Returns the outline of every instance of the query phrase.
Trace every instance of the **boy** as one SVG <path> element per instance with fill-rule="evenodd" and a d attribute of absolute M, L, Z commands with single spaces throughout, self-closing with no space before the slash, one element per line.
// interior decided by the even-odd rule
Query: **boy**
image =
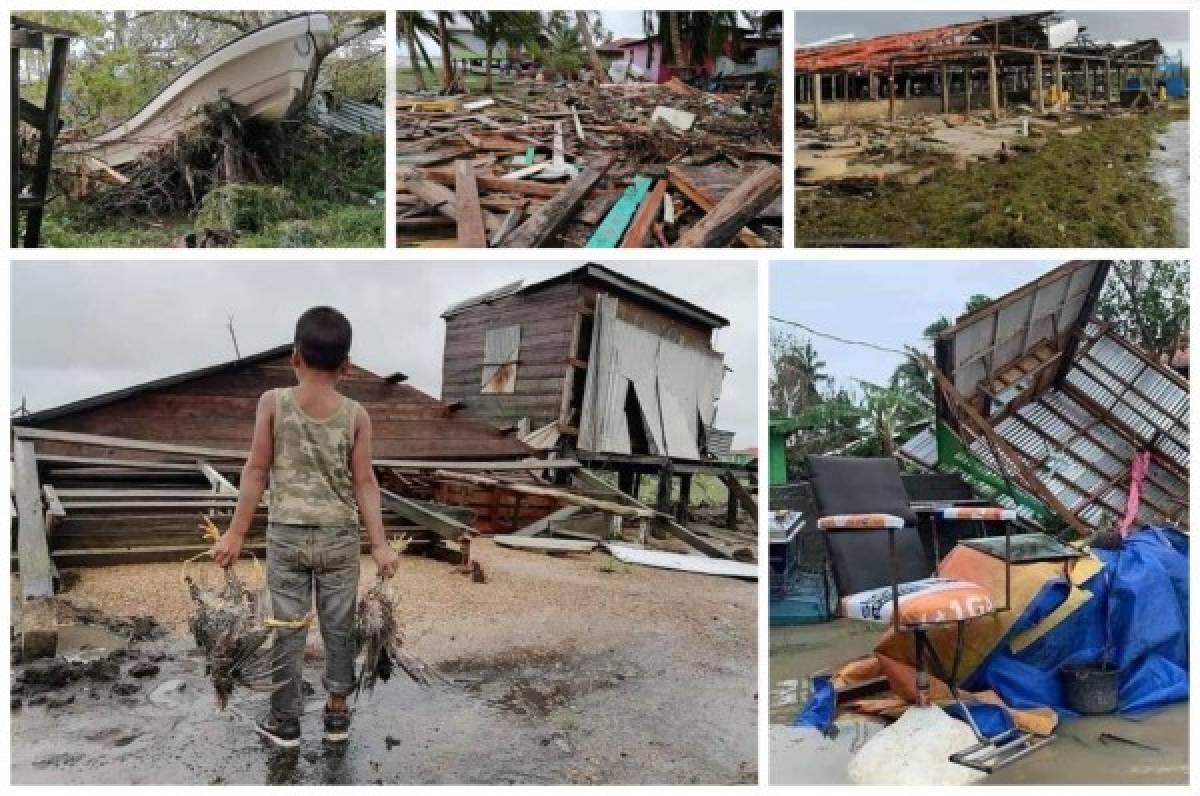
<path fill-rule="evenodd" d="M 336 391 L 338 379 L 346 373 L 353 329 L 347 319 L 332 307 L 313 307 L 297 319 L 291 363 L 298 382 L 294 387 L 269 390 L 259 398 L 251 447 L 242 474 L 237 505 L 228 529 L 211 551 L 219 566 L 229 567 L 237 560 L 257 507 L 270 478 L 267 542 L 267 582 L 274 619 L 301 620 L 311 609 L 315 584 L 317 613 L 327 659 L 323 683 L 329 695 L 324 711 L 324 737 L 328 742 L 348 739 L 350 716 L 346 698 L 354 687 L 354 645 L 351 637 L 359 574 L 359 516 L 365 526 L 372 556 L 382 577 L 391 578 L 398 567 L 398 555 L 388 546 L 382 523 L 379 488 L 371 464 L 371 422 L 363 407 Z M 291 748 L 300 746 L 303 658 L 308 627 L 275 630 L 276 682 L 284 684 L 271 695 L 271 710 L 256 722 L 256 732 L 278 747 Z"/>

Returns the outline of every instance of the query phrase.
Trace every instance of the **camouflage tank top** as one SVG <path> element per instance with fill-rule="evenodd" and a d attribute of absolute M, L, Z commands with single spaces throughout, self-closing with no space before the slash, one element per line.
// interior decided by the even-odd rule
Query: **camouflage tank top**
<path fill-rule="evenodd" d="M 331 527 L 358 527 L 358 510 L 353 490 L 350 462 L 354 436 L 356 402 L 344 396 L 337 411 L 329 419 L 317 420 L 306 415 L 295 400 L 294 388 L 275 390 L 276 406 L 273 437 L 274 453 L 270 474 L 269 523 Z"/>

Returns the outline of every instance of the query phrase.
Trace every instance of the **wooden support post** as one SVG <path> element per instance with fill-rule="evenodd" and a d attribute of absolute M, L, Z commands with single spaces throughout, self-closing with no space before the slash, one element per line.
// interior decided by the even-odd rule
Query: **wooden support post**
<path fill-rule="evenodd" d="M 635 470 L 633 473 L 632 487 L 628 494 L 635 499 L 639 500 L 642 482 L 642 477 L 641 473 Z"/>
<path fill-rule="evenodd" d="M 44 110 L 44 126 L 39 137 L 37 157 L 32 178 L 30 193 L 36 204 L 32 205 L 27 212 L 24 244 L 24 248 L 38 248 L 40 244 L 40 230 L 44 209 L 44 204 L 49 185 L 52 155 L 57 137 L 62 94 L 65 82 L 70 39 L 59 36 L 53 39 L 50 70 L 47 82 Z M 18 78 L 18 72 L 14 72 L 9 78 L 15 83 Z M 10 113 L 17 114 L 16 106 L 10 108 Z"/>
<path fill-rule="evenodd" d="M 905 99 L 911 98 L 912 80 L 911 76 L 906 76 L 904 80 L 904 95 Z"/>
<path fill-rule="evenodd" d="M 470 160 L 462 159 L 455 162 L 456 183 L 455 188 L 457 224 L 457 248 L 487 248 L 487 239 L 473 165 Z"/>
<path fill-rule="evenodd" d="M 1089 60 L 1084 58 L 1083 65 L 1083 89 L 1085 106 L 1091 106 L 1093 92 Z"/>
<path fill-rule="evenodd" d="M 679 494 L 679 500 L 676 509 L 676 520 L 681 523 L 687 523 L 689 520 L 689 512 L 692 481 L 692 474 L 686 473 L 679 476 L 680 485 Z"/>
<path fill-rule="evenodd" d="M 21 599 L 19 603 L 20 616 L 15 624 L 21 640 L 21 655 L 24 660 L 55 655 L 57 640 L 54 597 L 54 565 L 50 556 L 46 527 L 43 494 L 38 478 L 36 454 L 32 442 L 14 438 L 13 445 L 13 488 L 18 518 L 18 566 L 20 571 Z"/>
<path fill-rule="evenodd" d="M 851 94 L 851 81 L 849 72 L 847 72 L 843 75 L 844 97 L 845 101 L 849 101 L 853 98 Z"/>
<path fill-rule="evenodd" d="M 972 83 L 971 67 L 966 65 L 963 72 L 964 76 L 965 110 L 968 114 L 971 109 Z"/>
<path fill-rule="evenodd" d="M 656 510 L 661 513 L 665 514 L 670 513 L 671 499 L 673 488 L 674 474 L 671 462 L 668 460 L 659 471 L 656 499 Z"/>
<path fill-rule="evenodd" d="M 823 122 L 822 103 L 822 78 L 821 73 L 816 72 L 811 75 L 810 79 L 812 87 L 812 98 L 814 121 L 819 127 Z"/>
<path fill-rule="evenodd" d="M 949 75 L 949 68 L 944 62 L 941 67 L 940 78 L 941 86 L 942 112 L 949 113 L 950 109 L 950 98 Z"/>
<path fill-rule="evenodd" d="M 1041 53 L 1034 54 L 1034 78 L 1033 85 L 1036 92 L 1035 105 L 1036 110 L 1039 115 L 1045 115 L 1045 94 L 1043 76 L 1043 67 Z"/>
<path fill-rule="evenodd" d="M 726 516 L 725 527 L 734 531 L 737 527 L 737 523 L 739 504 L 738 498 L 734 492 L 730 490 L 727 497 Z"/>
<path fill-rule="evenodd" d="M 782 169 L 770 164 L 764 164 L 731 191 L 697 223 L 687 230 L 675 244 L 675 248 L 706 248 L 723 247 L 732 241 L 751 220 L 781 195 L 782 185 Z"/>
<path fill-rule="evenodd" d="M 19 199 L 21 191 L 20 160 L 20 117 L 12 110 L 20 107 L 21 102 L 19 81 L 21 48 L 10 42 L 10 182 L 10 248 L 16 248 L 19 244 Z"/>
<path fill-rule="evenodd" d="M 999 86 L 998 81 L 996 57 L 995 53 L 989 53 L 987 58 L 988 84 L 990 111 L 994 121 L 998 121 L 1000 117 Z"/>
<path fill-rule="evenodd" d="M 1063 82 L 1062 63 L 1061 55 L 1055 57 L 1054 70 L 1054 79 L 1057 97 L 1060 104 L 1062 103 Z"/>
<path fill-rule="evenodd" d="M 894 123 L 897 118 L 896 91 L 897 91 L 894 67 L 889 73 L 889 120 Z"/>
<path fill-rule="evenodd" d="M 868 87 L 868 98 L 873 101 L 878 99 L 878 83 L 876 74 L 872 71 L 868 71 L 867 75 Z"/>
<path fill-rule="evenodd" d="M 1112 90 L 1112 80 L 1111 61 L 1107 57 L 1104 62 L 1104 75 L 1103 79 L 1104 93 L 1104 101 L 1106 105 L 1111 102 L 1113 97 Z"/>
<path fill-rule="evenodd" d="M 531 214 L 529 218 L 502 243 L 503 248 L 535 248 L 545 245 L 549 240 L 572 216 L 592 188 L 607 171 L 613 160 L 613 155 L 604 155 L 593 162 L 569 182 L 552 198 Z"/>
<path fill-rule="evenodd" d="M 628 494 L 632 494 L 634 472 L 631 468 L 623 467 L 618 470 L 617 487 L 621 492 Z"/>

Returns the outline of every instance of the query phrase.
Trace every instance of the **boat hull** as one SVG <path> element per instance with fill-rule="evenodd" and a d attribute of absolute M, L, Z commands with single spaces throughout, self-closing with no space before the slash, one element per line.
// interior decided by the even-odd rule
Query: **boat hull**
<path fill-rule="evenodd" d="M 59 150 L 64 154 L 96 159 L 113 168 L 119 168 L 166 144 L 204 121 L 201 110 L 205 105 L 221 100 L 229 101 L 243 117 L 275 122 L 287 117 L 303 103 L 305 90 L 311 71 L 319 66 L 317 53 L 333 33 L 329 18 L 322 14 L 307 14 L 280 20 L 241 37 L 211 53 L 182 74 L 142 109 L 121 124 L 92 139 L 63 145 Z"/>

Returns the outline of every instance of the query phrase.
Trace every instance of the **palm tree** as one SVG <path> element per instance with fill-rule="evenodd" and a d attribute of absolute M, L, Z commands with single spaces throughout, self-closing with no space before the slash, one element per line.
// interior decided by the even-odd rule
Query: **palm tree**
<path fill-rule="evenodd" d="M 579 29 L 568 22 L 564 14 L 560 17 L 553 16 L 547 28 L 547 41 L 545 64 L 554 75 L 569 76 L 583 67 L 583 43 Z"/>
<path fill-rule="evenodd" d="M 491 93 L 493 89 L 492 70 L 493 54 L 497 45 L 502 42 L 511 47 L 521 45 L 534 40 L 541 27 L 541 20 L 538 12 L 486 11 L 463 12 L 476 34 L 483 40 L 485 47 L 485 76 L 484 93 Z"/>
<path fill-rule="evenodd" d="M 397 12 L 397 21 L 398 31 L 404 38 L 418 91 L 426 91 L 428 87 L 419 61 L 423 60 L 430 73 L 434 72 L 433 64 L 421 40 L 421 36 L 437 37 L 438 29 L 436 24 L 420 11 Z"/>
<path fill-rule="evenodd" d="M 593 78 L 596 82 L 600 82 L 604 73 L 604 67 L 596 49 L 591 32 L 591 27 L 587 11 L 576 11 L 577 26 L 580 31 L 584 47 L 587 53 L 593 74 Z"/>
<path fill-rule="evenodd" d="M 694 12 L 661 11 L 643 13 L 643 25 L 647 36 L 657 36 L 661 39 L 666 36 L 670 43 L 670 51 L 674 65 L 681 70 L 688 70 L 693 58 L 702 60 L 707 56 L 715 57 L 721 54 L 726 42 L 737 38 L 739 13 L 734 11 L 713 11 Z"/>
<path fill-rule="evenodd" d="M 436 12 L 437 34 L 442 60 L 442 85 L 443 91 L 449 91 L 454 82 L 454 66 L 451 56 L 451 36 L 448 29 L 449 22 L 456 16 L 456 12 L 440 12 Z"/>

